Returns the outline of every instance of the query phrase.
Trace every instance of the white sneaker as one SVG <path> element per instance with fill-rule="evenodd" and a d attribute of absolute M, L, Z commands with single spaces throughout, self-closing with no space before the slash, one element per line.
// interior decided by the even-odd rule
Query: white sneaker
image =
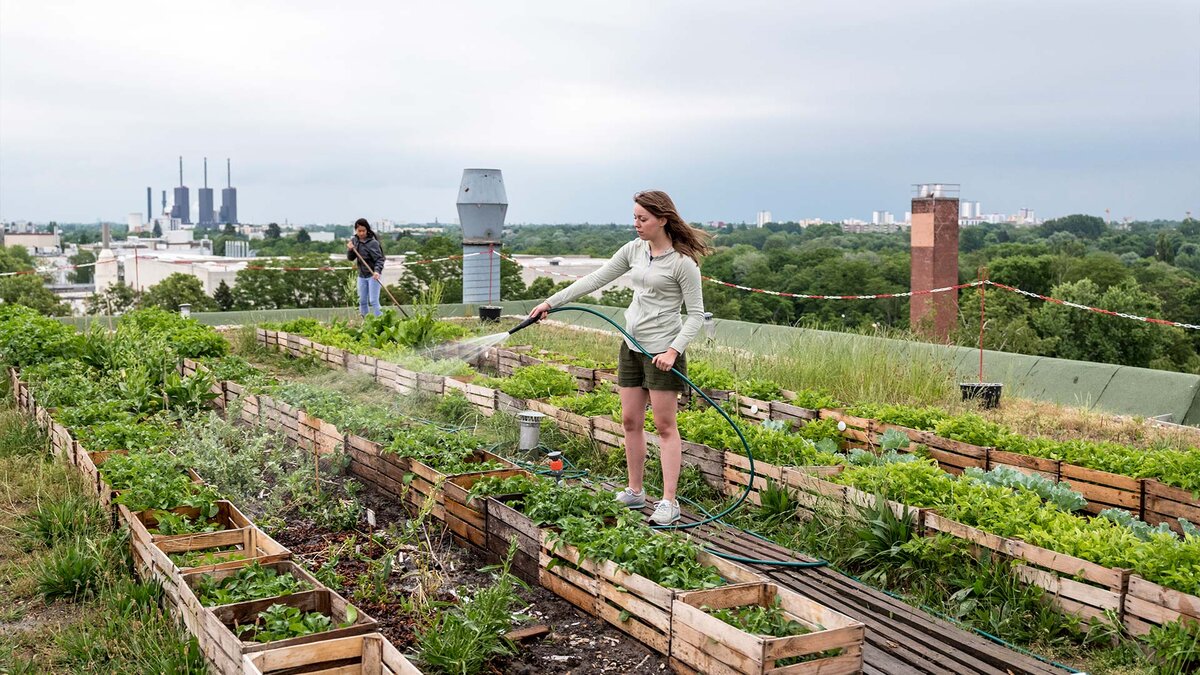
<path fill-rule="evenodd" d="M 636 492 L 627 486 L 625 489 L 617 493 L 614 500 L 620 503 L 631 509 L 642 509 L 645 505 L 645 491 Z"/>
<path fill-rule="evenodd" d="M 657 502 L 654 512 L 650 517 L 650 521 L 656 525 L 668 525 L 681 519 L 680 508 L 677 501 L 673 502 L 664 499 Z"/>

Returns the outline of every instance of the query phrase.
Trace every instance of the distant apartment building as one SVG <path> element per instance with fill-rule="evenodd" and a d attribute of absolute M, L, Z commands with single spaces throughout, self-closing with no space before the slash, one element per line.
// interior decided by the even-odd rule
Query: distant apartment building
<path fill-rule="evenodd" d="M 756 226 L 760 228 L 764 227 L 767 223 L 774 222 L 772 214 L 768 209 L 757 213 L 756 220 Z"/>

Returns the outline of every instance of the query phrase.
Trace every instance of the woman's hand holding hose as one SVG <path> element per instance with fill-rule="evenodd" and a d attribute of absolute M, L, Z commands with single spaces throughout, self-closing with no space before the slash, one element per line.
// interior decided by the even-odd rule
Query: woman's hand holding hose
<path fill-rule="evenodd" d="M 528 316 L 538 322 L 546 316 L 551 308 L 551 305 L 547 302 L 542 302 L 531 310 Z"/>

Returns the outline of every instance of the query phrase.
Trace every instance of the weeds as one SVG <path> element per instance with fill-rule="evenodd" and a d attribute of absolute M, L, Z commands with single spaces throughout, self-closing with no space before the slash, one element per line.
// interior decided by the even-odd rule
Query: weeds
<path fill-rule="evenodd" d="M 490 659 L 514 654 L 515 648 L 504 636 L 514 619 L 522 621 L 526 618 L 512 614 L 524 604 L 517 593 L 518 588 L 525 588 L 524 584 L 510 573 L 511 563 L 516 550 L 515 538 L 499 568 L 491 568 L 496 572 L 492 585 L 481 589 L 460 605 L 439 613 L 417 633 L 417 646 L 420 659 L 431 668 L 438 672 L 460 675 L 469 675 L 482 672 Z"/>

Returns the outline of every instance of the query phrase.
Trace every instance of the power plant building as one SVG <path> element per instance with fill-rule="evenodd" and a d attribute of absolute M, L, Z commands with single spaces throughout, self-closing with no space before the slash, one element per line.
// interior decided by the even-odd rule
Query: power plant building
<path fill-rule="evenodd" d="M 232 188 L 230 162 L 227 157 L 227 187 L 222 190 L 222 202 L 218 219 L 221 224 L 238 224 L 237 205 L 237 192 L 236 188 Z"/>
<path fill-rule="evenodd" d="M 180 186 L 174 189 L 174 201 L 170 216 L 179 219 L 181 223 L 187 224 L 191 224 L 190 203 L 189 190 L 183 183 L 183 171 L 182 156 L 179 160 L 180 182 Z"/>
<path fill-rule="evenodd" d="M 199 206 L 198 221 L 198 225 L 211 225 L 215 224 L 215 213 L 213 209 L 213 190 L 207 186 L 207 159 L 205 156 L 204 161 L 204 187 L 200 188 L 198 192 L 198 208 Z"/>

